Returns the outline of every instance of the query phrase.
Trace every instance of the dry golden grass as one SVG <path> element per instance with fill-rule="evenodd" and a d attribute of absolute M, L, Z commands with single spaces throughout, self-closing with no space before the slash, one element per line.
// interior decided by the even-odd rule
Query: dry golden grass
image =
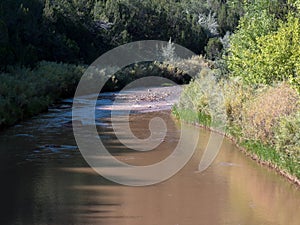
<path fill-rule="evenodd" d="M 283 83 L 273 87 L 268 87 L 259 92 L 254 99 L 247 102 L 244 106 L 242 112 L 242 129 L 245 137 L 251 139 L 260 140 L 266 143 L 270 142 L 273 138 L 274 132 L 273 133 L 274 128 L 278 123 L 281 117 L 289 115 L 296 111 L 299 107 L 299 96 L 296 91 L 287 84 Z"/>

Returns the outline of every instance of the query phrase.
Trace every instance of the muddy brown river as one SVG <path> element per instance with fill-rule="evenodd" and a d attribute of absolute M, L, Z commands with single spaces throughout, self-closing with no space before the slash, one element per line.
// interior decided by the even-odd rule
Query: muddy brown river
<path fill-rule="evenodd" d="M 196 151 L 191 159 L 181 171 L 169 179 L 161 183 L 144 187 L 129 187 L 116 184 L 100 176 L 90 168 L 81 155 L 74 139 L 71 122 L 71 100 L 67 100 L 58 106 L 51 108 L 49 112 L 10 128 L 0 133 L 0 175 L 1 179 L 0 192 L 1 198 L 0 221 L 1 225 L 109 225 L 298 225 L 300 220 L 299 212 L 300 206 L 300 189 L 272 171 L 259 165 L 244 155 L 229 141 L 225 139 L 222 145 L 220 153 L 209 168 L 200 174 L 196 171 L 210 134 L 207 130 L 200 130 L 200 136 Z M 120 160 L 133 165 L 148 165 L 162 160 L 171 154 L 178 141 L 179 135 L 179 125 L 171 118 L 169 110 L 138 113 L 130 115 L 130 127 L 137 137 L 144 138 L 149 134 L 148 125 L 151 118 L 159 116 L 166 121 L 168 128 L 167 134 L 163 142 L 155 150 L 147 152 L 138 152 L 128 149 L 117 140 L 110 124 L 109 109 L 96 112 L 98 132 L 100 137 L 113 155 Z M 102 106 L 111 105 L 111 99 L 104 97 L 97 103 Z M 185 125 L 192 136 L 199 129 L 189 125 Z"/>

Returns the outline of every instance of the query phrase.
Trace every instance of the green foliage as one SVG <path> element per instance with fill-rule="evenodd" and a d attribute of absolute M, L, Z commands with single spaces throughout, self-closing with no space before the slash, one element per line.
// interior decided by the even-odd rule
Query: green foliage
<path fill-rule="evenodd" d="M 274 131 L 275 146 L 277 151 L 282 152 L 295 160 L 300 164 L 300 111 L 297 112 L 287 117 L 283 117 L 275 128 Z"/>
<path fill-rule="evenodd" d="M 202 68 L 200 72 L 196 78 L 190 82 L 190 84 L 183 89 L 180 99 L 179 103 L 175 107 L 177 114 L 182 119 L 187 119 L 191 122 L 195 118 L 194 122 L 202 124 L 206 126 L 210 126 L 214 128 L 218 128 L 223 129 L 223 124 L 226 120 L 226 111 L 225 106 L 223 102 L 223 97 L 222 92 L 218 85 L 214 76 L 211 70 L 207 68 Z"/>
<path fill-rule="evenodd" d="M 206 47 L 205 48 L 206 54 L 208 58 L 208 59 L 215 60 L 221 56 L 221 54 L 223 46 L 220 40 L 221 39 L 214 37 L 216 38 L 210 38 L 208 42 Z"/>
<path fill-rule="evenodd" d="M 41 62 L 34 70 L 19 67 L 9 68 L 10 72 L 0 74 L 0 127 L 11 125 L 22 119 L 27 118 L 40 112 L 47 110 L 48 106 L 58 99 L 74 94 L 76 86 L 84 71 L 84 67 L 65 64 L 61 64 L 46 62 Z"/>
<path fill-rule="evenodd" d="M 286 81 L 296 88 L 300 91 L 299 65 L 300 63 L 300 26 L 298 13 L 291 9 L 289 4 L 276 1 L 273 5 L 268 1 L 262 1 L 258 0 L 253 4 L 247 4 L 245 16 L 241 19 L 238 29 L 232 37 L 230 44 L 228 60 L 228 66 L 233 76 L 240 76 L 248 83 L 261 84 L 259 83 L 271 84 L 275 81 Z"/>
<path fill-rule="evenodd" d="M 224 36 L 227 32 L 233 32 L 237 26 L 240 18 L 243 14 L 243 6 L 242 1 L 236 0 L 229 0 L 225 1 L 221 0 L 210 0 L 212 1 L 208 1 L 209 7 L 209 9 L 216 13 L 217 17 L 218 27 L 218 32 L 220 36 Z"/>
<path fill-rule="evenodd" d="M 241 117 L 244 103 L 253 95 L 253 91 L 249 86 L 244 85 L 242 81 L 235 79 L 223 80 L 217 84 L 212 72 L 204 68 L 201 72 L 199 76 L 194 79 L 189 85 L 185 87 L 180 98 L 180 100 L 177 106 L 178 109 L 187 110 L 191 110 L 197 113 L 204 115 L 210 115 L 212 108 L 209 103 L 212 102 L 217 103 L 213 99 L 218 95 L 224 96 L 220 106 L 213 106 L 217 108 L 223 109 L 227 116 L 228 122 L 231 126 L 235 123 L 238 124 Z M 215 86 L 221 88 L 217 91 Z"/>
<path fill-rule="evenodd" d="M 33 68 L 37 62 L 42 60 L 73 63 L 91 63 L 100 55 L 112 48 L 132 41 L 145 40 L 169 40 L 171 37 L 173 41 L 186 47 L 197 53 L 204 53 L 207 40 L 218 33 L 223 36 L 227 30 L 231 31 L 236 27 L 239 16 L 235 11 L 239 6 L 232 6 L 228 1 L 214 0 L 208 4 L 206 0 L 195 1 L 195 0 L 172 1 L 162 0 L 146 0 L 142 1 L 134 0 L 71 0 L 16 0 L 12 1 L 0 1 L 0 69 L 5 70 L 7 65 L 29 65 Z M 205 19 L 200 22 L 200 17 Z M 215 28 L 216 32 L 211 31 Z"/>
<path fill-rule="evenodd" d="M 0 69 L 6 69 L 6 65 L 27 65 L 34 66 L 39 60 L 45 60 L 71 62 L 77 62 L 81 61 L 90 62 L 96 58 L 100 52 L 105 51 L 103 39 L 100 32 L 95 34 L 96 27 L 90 12 L 94 5 L 94 0 L 79 1 L 49 0 L 42 1 L 38 0 L 17 0 L 13 1 L 0 1 L 0 29 L 3 34 L 0 38 L 0 48 L 1 54 Z"/>
<path fill-rule="evenodd" d="M 293 16 L 289 16 L 287 22 L 281 23 L 279 29 L 275 32 L 262 37 L 258 39 L 258 44 L 260 49 L 260 53 L 256 55 L 257 59 L 257 64 L 253 68 L 254 71 L 253 76 L 253 80 L 254 82 L 258 80 L 258 76 L 263 77 L 266 83 L 271 83 L 275 80 L 283 81 L 287 81 L 296 87 L 300 92 L 300 23 L 299 18 L 294 18 Z"/>
<path fill-rule="evenodd" d="M 241 79 L 235 78 L 231 78 L 227 79 L 224 79 L 220 81 L 220 85 L 222 88 L 223 93 L 224 97 L 224 103 L 225 105 L 228 122 L 229 126 L 235 128 L 236 130 L 238 125 L 239 127 L 242 117 L 242 115 L 244 104 L 248 101 L 253 98 L 254 94 L 254 91 L 252 87 L 245 84 Z"/>
<path fill-rule="evenodd" d="M 140 78 L 150 76 L 155 76 L 164 77 L 168 79 L 173 81 L 178 84 L 187 84 L 191 79 L 187 72 L 179 69 L 172 63 L 148 62 L 144 62 L 140 63 L 136 63 L 126 67 L 114 74 L 109 74 L 111 77 L 104 87 L 102 91 L 115 91 L 120 90 L 128 84 Z"/>
<path fill-rule="evenodd" d="M 168 41 L 170 37 L 174 40 L 173 41 L 186 47 L 192 49 L 196 52 L 202 52 L 207 38 L 202 28 L 195 19 L 191 18 L 185 11 L 184 2 L 172 1 L 160 1 L 156 0 L 152 1 L 147 0 L 147 1 L 122 0 L 118 1 L 111 0 L 107 0 L 105 4 L 98 5 L 95 14 L 96 18 L 102 19 L 107 22 L 113 24 L 111 28 L 107 30 L 107 35 L 109 38 L 112 46 L 117 46 L 131 41 L 155 39 Z"/>
<path fill-rule="evenodd" d="M 274 17 L 268 15 L 266 11 L 262 11 L 260 14 L 255 17 L 251 18 L 243 17 L 240 21 L 238 29 L 232 37 L 231 37 L 228 61 L 228 66 L 231 71 L 233 76 L 240 76 L 244 78 L 247 82 L 252 82 L 254 76 L 252 72 L 252 66 L 257 62 L 256 54 L 259 53 L 259 46 L 257 42 L 257 38 L 265 35 L 274 30 L 276 26 L 276 21 Z M 264 78 L 259 77 L 259 82 Z"/>
<path fill-rule="evenodd" d="M 207 84 L 213 84 L 213 81 L 204 78 L 202 79 L 199 78 L 194 80 L 186 87 L 184 89 L 181 96 L 180 101 L 178 105 L 180 108 L 185 109 L 193 110 L 196 112 L 200 112 L 198 113 L 209 115 L 210 113 L 209 102 L 209 98 L 207 90 Z"/>

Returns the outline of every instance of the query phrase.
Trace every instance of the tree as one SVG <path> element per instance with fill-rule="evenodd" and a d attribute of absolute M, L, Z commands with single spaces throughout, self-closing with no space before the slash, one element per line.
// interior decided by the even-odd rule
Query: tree
<path fill-rule="evenodd" d="M 276 14 L 269 14 L 268 10 L 263 8 L 261 10 L 256 6 L 254 11 L 246 12 L 246 16 L 242 19 L 237 32 L 232 36 L 229 51 L 228 64 L 233 76 L 241 76 L 246 82 L 258 84 L 258 83 L 271 84 L 277 81 L 286 81 L 293 85 L 300 91 L 300 78 L 299 74 L 300 68 L 300 26 L 298 14 L 290 10 L 288 14 L 282 19 L 276 19 Z M 250 9 L 254 9 L 252 5 Z"/>
<path fill-rule="evenodd" d="M 215 60 L 221 56 L 223 46 L 222 43 L 218 37 L 213 37 L 215 38 L 210 38 L 208 42 L 206 47 L 205 48 L 208 59 Z"/>
<path fill-rule="evenodd" d="M 241 76 L 250 81 L 252 78 L 253 73 L 252 72 L 252 64 L 256 62 L 256 55 L 260 50 L 257 41 L 258 38 L 268 34 L 276 30 L 278 25 L 278 20 L 276 20 L 275 16 L 269 13 L 265 6 L 261 7 L 260 3 L 254 6 L 255 5 L 245 5 L 245 15 L 240 19 L 238 27 L 235 33 L 231 36 L 229 53 L 228 60 L 228 66 L 231 71 L 233 76 Z M 257 1 L 260 2 L 260 0 Z"/>

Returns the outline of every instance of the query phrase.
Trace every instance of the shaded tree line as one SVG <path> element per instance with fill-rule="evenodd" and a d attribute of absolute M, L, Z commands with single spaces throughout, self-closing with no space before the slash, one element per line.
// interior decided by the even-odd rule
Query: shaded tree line
<path fill-rule="evenodd" d="M 237 25 L 238 20 L 242 13 L 242 8 L 238 2 L 222 0 L 142 0 L 19 0 L 0 1 L 0 69 L 6 69 L 7 65 L 27 65 L 34 66 L 37 62 L 42 60 L 72 63 L 90 63 L 103 53 L 112 48 L 133 41 L 152 39 L 167 40 L 171 38 L 175 42 L 184 46 L 199 54 L 204 54 L 208 51 L 213 51 L 222 47 L 216 39 L 225 35 L 226 31 L 232 32 Z M 214 39 L 213 45 L 209 48 L 205 48 L 210 39 Z"/>

